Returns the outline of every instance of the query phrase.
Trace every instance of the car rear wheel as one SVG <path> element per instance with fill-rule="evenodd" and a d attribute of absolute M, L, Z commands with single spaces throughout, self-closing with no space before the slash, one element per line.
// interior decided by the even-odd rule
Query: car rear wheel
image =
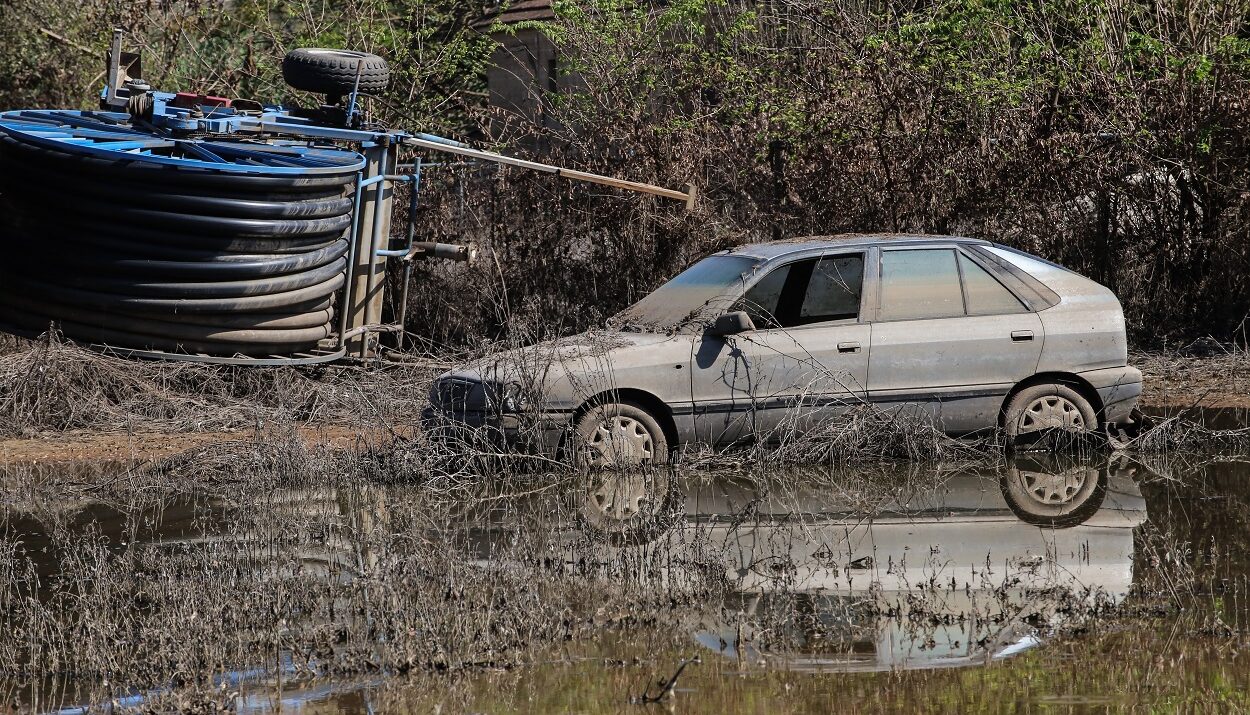
<path fill-rule="evenodd" d="M 1095 431 L 1098 426 L 1097 415 L 1090 402 L 1069 386 L 1057 383 L 1045 383 L 1025 388 L 1012 397 L 1006 408 L 1004 416 L 1004 427 L 1009 445 L 1035 445 L 1059 435 L 1077 435 Z"/>
<path fill-rule="evenodd" d="M 591 467 L 618 467 L 656 465 L 666 462 L 668 458 L 668 445 L 663 431 L 655 417 L 639 406 L 628 402 L 599 404 L 589 410 L 578 420 L 574 436 L 574 456 L 579 464 Z"/>

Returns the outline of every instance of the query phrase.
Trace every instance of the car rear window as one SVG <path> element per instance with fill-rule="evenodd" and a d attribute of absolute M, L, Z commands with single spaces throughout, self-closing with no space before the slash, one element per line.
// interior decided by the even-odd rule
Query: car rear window
<path fill-rule="evenodd" d="M 987 251 L 1019 268 L 1035 278 L 1044 282 L 1046 276 L 1072 273 L 1069 269 L 1052 262 L 1016 250 L 994 244 L 983 248 Z"/>
<path fill-rule="evenodd" d="M 1027 308 L 1020 300 L 991 274 L 967 256 L 960 254 L 959 260 L 964 282 L 968 315 L 993 315 L 1026 312 Z"/>
<path fill-rule="evenodd" d="M 954 249 L 922 249 L 918 250 L 887 250 L 882 253 L 881 262 L 880 314 L 881 320 L 902 320 L 965 316 L 965 305 Z"/>

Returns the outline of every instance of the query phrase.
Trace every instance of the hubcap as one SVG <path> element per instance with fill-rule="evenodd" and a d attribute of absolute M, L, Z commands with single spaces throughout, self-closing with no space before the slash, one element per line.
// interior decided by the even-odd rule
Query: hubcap
<path fill-rule="evenodd" d="M 1030 403 L 1021 414 L 1017 422 L 1020 433 L 1033 432 L 1050 429 L 1056 429 L 1068 431 L 1084 431 L 1086 427 L 1084 418 L 1079 408 L 1066 398 L 1058 395 L 1048 395 L 1037 399 Z"/>
<path fill-rule="evenodd" d="M 1057 474 L 1022 471 L 1020 476 L 1029 495 L 1040 503 L 1048 505 L 1060 505 L 1068 503 L 1080 492 L 1086 481 L 1086 473 L 1084 469 L 1079 469 Z"/>
<path fill-rule="evenodd" d="M 605 419 L 587 439 L 587 462 L 592 466 L 625 465 L 636 465 L 652 461 L 654 449 L 653 437 L 642 423 L 628 416 L 618 415 Z"/>
<path fill-rule="evenodd" d="M 642 474 L 627 474 L 614 476 L 597 483 L 592 489 L 590 495 L 591 506 L 600 514 L 614 521 L 627 521 L 640 514 L 646 513 L 652 506 L 651 489 L 655 486 Z"/>

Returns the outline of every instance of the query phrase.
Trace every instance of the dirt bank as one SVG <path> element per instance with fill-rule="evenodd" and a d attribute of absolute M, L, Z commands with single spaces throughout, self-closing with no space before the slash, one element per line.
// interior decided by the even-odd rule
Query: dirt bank
<path fill-rule="evenodd" d="M 1143 371 L 1144 379 L 1143 406 L 1149 408 L 1250 408 L 1250 354 L 1242 350 L 1224 351 L 1215 347 L 1210 355 L 1188 355 L 1172 352 L 1144 352 L 1133 354 L 1129 360 Z"/>

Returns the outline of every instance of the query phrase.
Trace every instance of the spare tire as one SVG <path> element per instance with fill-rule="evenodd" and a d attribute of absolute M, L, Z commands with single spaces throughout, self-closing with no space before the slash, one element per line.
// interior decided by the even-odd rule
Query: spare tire
<path fill-rule="evenodd" d="M 282 64 L 283 77 L 287 84 L 296 89 L 338 97 L 349 94 L 357 87 L 357 75 L 359 71 L 358 92 L 366 94 L 381 94 L 389 83 L 389 68 L 385 60 L 376 55 L 348 50 L 317 48 L 299 48 L 289 52 L 285 57 Z"/>

